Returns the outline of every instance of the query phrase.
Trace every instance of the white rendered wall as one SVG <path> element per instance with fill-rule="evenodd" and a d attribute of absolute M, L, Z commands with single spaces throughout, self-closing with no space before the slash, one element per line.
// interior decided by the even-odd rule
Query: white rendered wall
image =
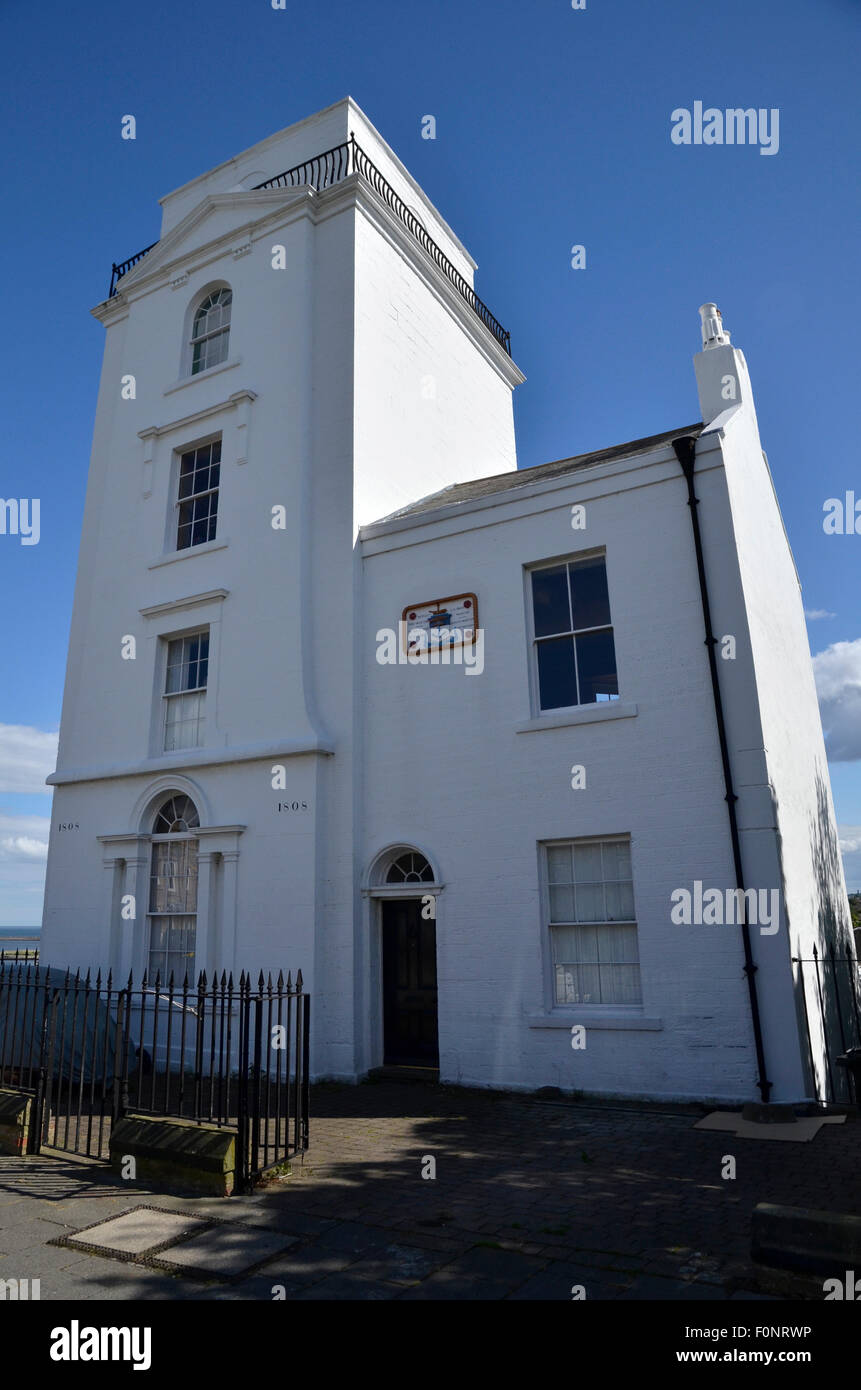
<path fill-rule="evenodd" d="M 421 281 L 398 249 L 364 216 L 358 216 L 356 228 L 355 333 L 355 524 L 367 524 L 450 484 L 510 471 L 516 468 L 511 375 L 507 379 L 490 354 L 485 354 L 428 286 Z M 475 319 L 479 336 L 485 332 Z"/>
<path fill-rule="evenodd" d="M 794 1025 L 805 1016 L 797 966 L 791 966 L 791 956 L 810 957 L 815 944 L 820 955 L 834 943 L 839 955 L 852 951 L 849 912 L 800 587 L 759 436 L 748 370 L 742 353 L 727 345 L 698 354 L 696 361 L 704 418 L 724 419 L 720 440 L 756 687 L 756 698 L 761 724 L 758 824 L 775 826 L 776 868 L 783 906 L 781 933 L 763 945 L 785 968 L 767 972 L 764 984 L 768 1034 L 774 1039 L 768 1060 L 770 1074 L 784 1095 L 789 1079 L 783 1073 L 789 1055 L 800 1051 L 806 1075 L 808 1069 L 806 1039 Z M 814 967 L 807 965 L 805 978 L 819 1096 L 825 1096 L 825 1067 Z M 748 690 L 733 691 L 735 675 L 727 662 L 725 687 L 730 708 L 750 707 Z M 731 375 L 738 383 L 738 403 L 725 418 L 719 415 L 724 402 L 719 387 Z M 745 862 L 751 886 L 759 886 L 756 866 Z M 748 832 L 746 855 L 755 836 Z M 815 1094 L 807 1077 L 806 1095 Z M 774 866 L 766 870 L 774 880 Z"/>
<path fill-rule="evenodd" d="M 366 538 L 365 664 L 368 702 L 366 864 L 388 843 L 412 842 L 429 854 L 445 884 L 437 909 L 441 1074 L 444 1079 L 469 1083 L 680 1097 L 756 1098 L 753 1041 L 738 927 L 681 927 L 670 922 L 670 895 L 696 878 L 715 885 L 732 884 L 732 860 L 685 485 L 671 450 L 652 457 L 597 467 L 544 486 L 538 497 Z M 537 842 L 553 839 L 631 833 L 643 990 L 643 1007 L 620 1021 L 611 1011 L 550 1010 L 547 939 L 538 888 Z M 530 718 L 523 565 L 605 547 L 622 705 L 637 705 L 634 716 L 519 733 L 516 726 Z M 404 604 L 474 589 L 486 638 L 486 671 L 473 677 L 456 667 L 382 666 L 375 661 L 376 630 L 395 625 Z M 368 982 L 367 1066 L 379 1061 L 378 991 L 373 977 Z M 572 1022 L 587 1022 L 587 1049 L 578 1053 L 569 1045 Z M 587 532 L 571 531 L 570 506 L 587 505 Z M 586 766 L 587 790 L 572 791 L 570 769 L 574 763 Z M 372 941 L 380 928 L 373 903 L 366 921 Z"/>
<path fill-rule="evenodd" d="M 390 491 L 376 483 L 403 466 L 402 444 L 428 417 L 420 400 L 404 412 L 402 364 L 379 328 L 396 302 L 407 326 L 399 344 L 412 372 L 434 370 L 448 388 L 448 410 L 466 409 L 467 392 L 451 397 L 455 373 L 467 376 L 483 404 L 465 431 L 470 450 L 448 450 L 451 437 L 437 429 L 405 499 L 488 470 L 471 456 L 483 430 L 515 467 L 510 392 L 518 371 L 487 362 L 500 352 L 479 323 L 446 284 L 441 289 L 411 237 L 375 206 L 376 231 L 359 215 L 357 182 L 316 195 L 306 190 L 260 195 L 234 190 L 257 149 L 166 199 L 164 242 L 125 277 L 118 299 L 99 307 L 106 338 L 67 671 L 44 918 L 44 954 L 57 964 L 140 970 L 149 860 L 150 790 L 178 786 L 199 804 L 211 919 L 206 927 L 201 899 L 197 969 L 301 969 L 314 994 L 313 1073 L 355 1076 L 355 1004 L 365 944 L 359 931 L 357 825 L 362 825 L 362 706 L 354 658 L 360 644 L 356 499 L 370 512 L 391 509 Z M 160 728 L 163 640 L 206 625 L 211 639 L 204 747 L 164 755 Z M 218 528 L 214 545 L 175 553 L 177 453 L 217 434 L 223 436 Z M 228 360 L 210 373 L 188 377 L 187 340 L 192 306 L 218 283 L 234 291 Z M 338 142 L 362 115 L 349 101 L 275 140 L 265 175 Z M 357 377 L 357 225 L 362 236 L 362 343 L 391 377 L 390 410 L 355 409 L 358 390 L 370 395 L 372 384 Z M 382 168 L 386 149 L 366 123 L 359 140 Z M 126 892 L 138 897 L 137 924 L 119 923 L 119 899 Z M 473 263 L 452 240 L 446 248 L 468 277 Z M 286 269 L 272 269 L 272 245 L 284 245 Z M 398 285 L 388 286 L 378 269 L 397 264 Z M 272 766 L 286 768 L 285 789 L 272 788 Z M 274 506 L 285 508 L 286 530 L 271 527 Z M 123 638 L 137 641 L 135 660 L 122 660 Z M 391 181 L 409 179 L 391 155 Z M 121 385 L 133 376 L 134 398 L 122 399 Z M 300 812 L 278 812 L 298 800 Z"/>

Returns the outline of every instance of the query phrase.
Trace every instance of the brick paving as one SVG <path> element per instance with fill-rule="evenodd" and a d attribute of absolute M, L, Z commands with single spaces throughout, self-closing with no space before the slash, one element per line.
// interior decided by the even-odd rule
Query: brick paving
<path fill-rule="evenodd" d="M 218 1201 L 155 1194 L 119 1180 L 101 1165 L 56 1158 L 0 1159 L 0 1277 L 42 1277 L 42 1297 L 338 1300 L 569 1299 L 579 1285 L 588 1299 L 739 1299 L 759 1296 L 760 1275 L 749 1259 L 751 1211 L 760 1200 L 861 1215 L 861 1186 L 857 1181 L 861 1120 L 824 1126 L 810 1143 L 770 1142 L 693 1129 L 703 1108 L 542 1099 L 388 1080 L 359 1086 L 317 1086 L 312 1095 L 311 1151 L 289 1176 L 272 1181 L 247 1196 Z M 147 1202 L 193 1215 L 214 1216 L 295 1236 L 284 1253 L 239 1280 L 207 1282 L 47 1244 L 49 1240 Z M 720 1176 L 725 1154 L 736 1159 L 736 1179 Z"/>

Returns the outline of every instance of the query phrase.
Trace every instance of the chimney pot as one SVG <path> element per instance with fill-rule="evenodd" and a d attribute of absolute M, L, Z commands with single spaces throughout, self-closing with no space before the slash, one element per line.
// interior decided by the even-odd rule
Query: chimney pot
<path fill-rule="evenodd" d="M 724 329 L 720 311 L 715 303 L 709 302 L 700 307 L 699 312 L 701 319 L 703 350 L 706 350 L 720 346 L 730 344 L 730 333 Z"/>

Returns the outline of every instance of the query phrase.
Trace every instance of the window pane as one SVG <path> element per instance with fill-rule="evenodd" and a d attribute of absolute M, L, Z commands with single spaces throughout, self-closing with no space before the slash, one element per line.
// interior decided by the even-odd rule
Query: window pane
<path fill-rule="evenodd" d="M 626 841 L 606 842 L 602 843 L 603 867 L 603 875 L 606 880 L 612 880 L 631 879 L 632 875 L 631 862 L 630 843 Z"/>
<path fill-rule="evenodd" d="M 150 885 L 150 911 L 164 913 L 194 911 L 196 907 L 197 889 L 197 841 L 178 839 L 172 843 L 165 841 L 156 842 L 153 846 Z"/>
<path fill-rule="evenodd" d="M 182 748 L 202 746 L 203 740 L 205 701 L 204 692 L 171 696 L 166 702 L 165 737 L 165 752 Z"/>
<path fill-rule="evenodd" d="M 606 919 L 603 884 L 578 884 L 575 897 L 576 921 L 581 922 L 600 922 Z"/>
<path fill-rule="evenodd" d="M 607 926 L 592 928 L 596 933 L 600 962 L 609 964 L 638 963 L 638 953 L 637 930 L 635 926 Z"/>
<path fill-rule="evenodd" d="M 625 840 L 547 847 L 551 921 L 551 941 L 556 1004 L 638 1004 L 642 1002 L 637 929 L 634 919 L 633 888 L 630 878 L 630 845 Z M 551 856 L 555 875 L 561 878 L 566 870 L 564 855 L 570 850 L 575 881 L 574 902 L 577 925 L 564 924 L 563 911 L 568 911 L 568 886 L 552 882 L 550 870 Z"/>
<path fill-rule="evenodd" d="M 593 926 L 572 928 L 569 932 L 570 941 L 566 943 L 566 960 L 572 963 L 583 964 L 589 964 L 598 963 L 600 958 L 599 947 L 599 928 Z"/>
<path fill-rule="evenodd" d="M 579 678 L 579 703 L 586 704 L 618 697 L 618 691 L 614 643 L 612 631 L 606 631 L 577 636 L 577 666 Z"/>
<path fill-rule="evenodd" d="M 194 454 L 190 453 L 182 456 L 180 465 L 179 498 L 183 499 L 191 494 L 194 489 L 193 483 L 194 475 Z"/>
<path fill-rule="evenodd" d="M 169 642 L 168 647 L 166 681 L 166 693 L 172 693 L 181 690 L 181 679 L 183 643 L 181 639 Z"/>
<path fill-rule="evenodd" d="M 575 881 L 579 883 L 598 882 L 603 878 L 601 847 L 600 843 L 573 845 L 573 857 Z"/>
<path fill-rule="evenodd" d="M 606 565 L 603 556 L 581 562 L 572 563 L 569 568 L 573 621 L 574 630 L 610 624 L 610 610 L 606 576 Z"/>
<path fill-rule="evenodd" d="M 176 983 L 181 983 L 186 973 L 193 974 L 195 939 L 195 918 L 191 916 L 174 918 L 152 918 L 150 928 L 150 946 L 148 968 L 150 983 L 154 982 L 156 975 L 160 975 L 160 982 L 166 984 L 173 972 Z"/>
<path fill-rule="evenodd" d="M 569 636 L 542 641 L 537 644 L 537 653 L 539 684 L 539 703 L 542 710 L 571 706 L 577 704 L 577 696 L 574 654 L 574 639 Z"/>
<path fill-rule="evenodd" d="M 612 921 L 632 921 L 634 917 L 633 889 L 631 882 L 621 882 L 617 883 L 608 883 L 605 888 L 607 920 Z"/>
<path fill-rule="evenodd" d="M 569 845 L 558 846 L 548 847 L 547 852 L 548 877 L 549 883 L 572 883 L 571 849 Z"/>
<path fill-rule="evenodd" d="M 570 923 L 575 920 L 574 911 L 574 893 L 572 887 L 558 886 L 550 886 L 550 903 L 551 921 L 556 922 Z"/>
<path fill-rule="evenodd" d="M 601 984 L 602 1002 L 621 1004 L 636 1004 L 641 1002 L 640 970 L 638 965 L 601 966 Z"/>
<path fill-rule="evenodd" d="M 546 635 L 570 632 L 571 628 L 566 565 L 532 572 L 532 591 L 535 635 L 539 637 Z"/>
<path fill-rule="evenodd" d="M 556 981 L 556 1004 L 593 1004 L 601 1002 L 600 993 L 600 978 L 601 966 L 580 966 L 567 964 L 558 966 L 555 971 Z"/>

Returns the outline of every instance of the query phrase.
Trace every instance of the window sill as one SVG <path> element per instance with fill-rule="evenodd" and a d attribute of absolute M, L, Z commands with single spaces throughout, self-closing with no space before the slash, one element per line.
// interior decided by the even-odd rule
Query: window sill
<path fill-rule="evenodd" d="M 241 359 L 237 357 L 223 362 L 196 374 L 181 378 L 166 388 L 163 393 L 166 396 L 197 382 L 213 376 L 219 373 L 240 365 Z"/>
<path fill-rule="evenodd" d="M 638 715 L 638 708 L 636 704 L 613 701 L 578 707 L 555 712 L 552 711 L 514 726 L 516 734 L 614 719 L 630 718 Z"/>
<path fill-rule="evenodd" d="M 573 1025 L 581 1025 L 587 1028 L 629 1031 L 662 1031 L 664 1026 L 662 1017 L 647 1016 L 635 1010 L 625 1011 L 597 1007 L 593 1010 L 588 1008 L 576 1008 L 543 1014 L 528 1015 L 529 1028 L 556 1028 L 570 1030 Z"/>
<path fill-rule="evenodd" d="M 229 540 L 217 540 L 186 548 L 160 557 L 148 564 L 148 569 L 154 569 L 196 555 L 211 553 L 229 546 Z"/>

